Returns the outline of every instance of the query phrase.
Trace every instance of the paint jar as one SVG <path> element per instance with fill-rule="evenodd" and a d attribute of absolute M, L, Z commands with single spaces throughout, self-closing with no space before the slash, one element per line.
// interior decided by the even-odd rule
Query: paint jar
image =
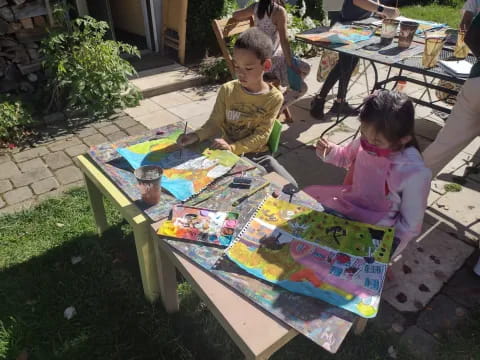
<path fill-rule="evenodd" d="M 396 35 L 397 33 L 397 29 L 400 22 L 400 21 L 393 19 L 384 19 L 382 23 L 381 38 L 381 43 L 391 43 Z"/>
<path fill-rule="evenodd" d="M 457 43 L 458 33 L 459 31 L 455 29 L 447 29 L 445 32 L 446 37 L 445 42 L 447 44 L 454 45 Z"/>
<path fill-rule="evenodd" d="M 458 31 L 456 46 L 455 45 L 454 54 L 455 58 L 460 59 L 464 59 L 468 56 L 469 50 L 468 46 L 466 45 L 464 41 L 465 35 L 465 31 Z"/>
<path fill-rule="evenodd" d="M 153 165 L 146 165 L 140 167 L 133 172 L 138 182 L 138 187 L 140 191 L 143 202 L 148 205 L 155 205 L 160 201 L 161 189 L 160 187 L 163 170 L 161 167 Z"/>
<path fill-rule="evenodd" d="M 444 43 L 444 38 L 434 37 L 427 37 L 425 40 L 425 44 L 424 51 L 422 59 L 422 64 L 424 68 L 431 68 L 436 66 L 438 59 L 440 53 L 443 47 Z"/>
<path fill-rule="evenodd" d="M 405 86 L 406 88 L 407 82 L 404 80 L 399 80 L 396 85 L 395 90 L 398 92 L 404 92 L 405 90 Z"/>
<path fill-rule="evenodd" d="M 400 23 L 400 30 L 398 42 L 398 47 L 401 48 L 409 48 L 410 46 L 416 31 L 417 30 L 419 25 L 417 22 L 409 21 L 403 21 L 401 22 Z"/>

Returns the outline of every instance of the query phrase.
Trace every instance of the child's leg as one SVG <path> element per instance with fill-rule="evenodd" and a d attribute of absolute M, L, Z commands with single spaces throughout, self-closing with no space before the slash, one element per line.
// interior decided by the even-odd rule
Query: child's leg
<path fill-rule="evenodd" d="M 246 157 L 247 157 L 256 163 L 260 165 L 268 172 L 275 172 L 284 178 L 290 183 L 296 187 L 299 187 L 296 181 L 293 177 L 277 160 L 267 153 L 263 152 L 264 153 L 255 153 L 247 154 Z"/>
<path fill-rule="evenodd" d="M 308 90 L 308 86 L 305 81 L 302 82 L 301 90 L 299 91 L 294 90 L 289 87 L 287 89 L 284 93 L 284 101 L 280 112 L 283 112 L 284 109 L 294 103 L 304 95 Z M 303 81 L 306 77 L 309 73 L 311 69 L 310 65 L 302 59 L 297 58 L 296 61 L 297 66 L 300 71 L 300 76 Z"/>

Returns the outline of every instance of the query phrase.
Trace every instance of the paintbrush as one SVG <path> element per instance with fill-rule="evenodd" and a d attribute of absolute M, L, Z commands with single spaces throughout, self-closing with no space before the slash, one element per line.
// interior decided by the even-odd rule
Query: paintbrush
<path fill-rule="evenodd" d="M 241 170 L 225 174 L 227 175 L 225 176 L 231 176 L 239 174 L 253 170 L 257 168 L 256 166 L 251 166 L 253 167 L 250 167 L 246 169 Z"/>
<path fill-rule="evenodd" d="M 255 188 L 254 188 L 247 193 L 239 197 L 232 202 L 232 206 L 237 206 L 246 199 L 261 190 L 268 186 L 271 183 L 269 182 L 268 181 L 263 184 Z"/>
<path fill-rule="evenodd" d="M 187 131 L 188 122 L 186 122 L 185 125 L 183 136 L 185 136 Z M 180 158 L 182 158 L 183 152 L 183 145 L 180 150 Z"/>

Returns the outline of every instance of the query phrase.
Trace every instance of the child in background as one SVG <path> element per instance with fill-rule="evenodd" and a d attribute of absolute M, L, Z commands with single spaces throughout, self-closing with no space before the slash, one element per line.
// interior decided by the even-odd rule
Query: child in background
<path fill-rule="evenodd" d="M 273 171 L 278 173 L 297 188 L 297 183 L 281 164 L 269 154 L 267 143 L 275 121 L 283 101 L 283 96 L 279 90 L 263 81 L 263 73 L 272 67 L 271 59 L 273 48 L 270 38 L 260 30 L 256 28 L 252 28 L 243 32 L 237 40 L 234 47 L 233 56 L 237 79 L 226 83 L 220 88 L 213 111 L 205 124 L 195 132 L 180 136 L 176 142 L 181 146 L 186 146 L 212 138 L 212 148 L 228 150 L 238 155 L 245 155 L 252 160 L 262 166 L 269 172 Z"/>
<path fill-rule="evenodd" d="M 380 90 L 367 98 L 359 117 L 361 137 L 344 146 L 340 146 L 322 139 L 317 142 L 316 149 L 317 155 L 326 162 L 349 170 L 342 186 L 309 186 L 304 191 L 314 197 L 326 207 L 335 210 L 351 219 L 376 225 L 395 227 L 395 256 L 399 254 L 413 238 L 420 234 L 430 188 L 431 172 L 424 164 L 414 135 L 414 108 L 412 102 L 402 93 Z"/>
<path fill-rule="evenodd" d="M 298 58 L 294 58 L 291 52 L 287 32 L 287 13 L 285 9 L 283 0 L 260 0 L 243 9 L 235 11 L 232 17 L 233 21 L 239 21 L 253 17 L 255 25 L 271 38 L 273 44 L 272 67 L 266 71 L 272 74 L 279 82 L 281 86 L 288 88 L 284 93 L 284 102 L 280 112 L 293 103 L 306 93 L 308 89 L 307 85 L 304 80 L 310 71 L 310 65 L 304 61 Z M 300 84 L 289 84 L 288 69 L 289 68 L 300 76 Z"/>

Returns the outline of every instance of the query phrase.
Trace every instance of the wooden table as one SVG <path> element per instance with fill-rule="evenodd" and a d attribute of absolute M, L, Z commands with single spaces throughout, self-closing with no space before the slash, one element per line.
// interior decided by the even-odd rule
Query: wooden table
<path fill-rule="evenodd" d="M 108 228 L 103 199 L 108 198 L 132 227 L 144 292 L 147 299 L 152 302 L 160 297 L 167 311 L 174 312 L 179 310 L 175 267 L 183 274 L 242 351 L 248 359 L 266 359 L 299 333 L 284 321 L 278 320 L 276 314 L 264 310 L 214 276 L 197 265 L 192 261 L 175 250 L 155 234 L 154 229 L 159 223 L 154 223 L 148 215 L 119 188 L 118 184 L 105 174 L 89 156 L 83 154 L 75 159 L 84 176 L 88 193 L 99 235 Z M 355 333 L 360 333 L 366 325 L 366 319 L 359 318 L 346 311 L 327 304 L 319 306 L 314 303 L 314 316 L 327 315 L 330 320 L 318 320 L 323 324 L 333 329 L 333 333 L 338 333 L 335 345 L 328 350 L 335 352 L 343 341 L 350 328 L 354 327 Z M 286 181 L 274 173 L 267 175 L 269 181 L 281 185 Z M 312 301 L 318 301 L 304 296 L 307 305 Z M 312 321 L 305 321 L 305 326 L 312 327 Z"/>

